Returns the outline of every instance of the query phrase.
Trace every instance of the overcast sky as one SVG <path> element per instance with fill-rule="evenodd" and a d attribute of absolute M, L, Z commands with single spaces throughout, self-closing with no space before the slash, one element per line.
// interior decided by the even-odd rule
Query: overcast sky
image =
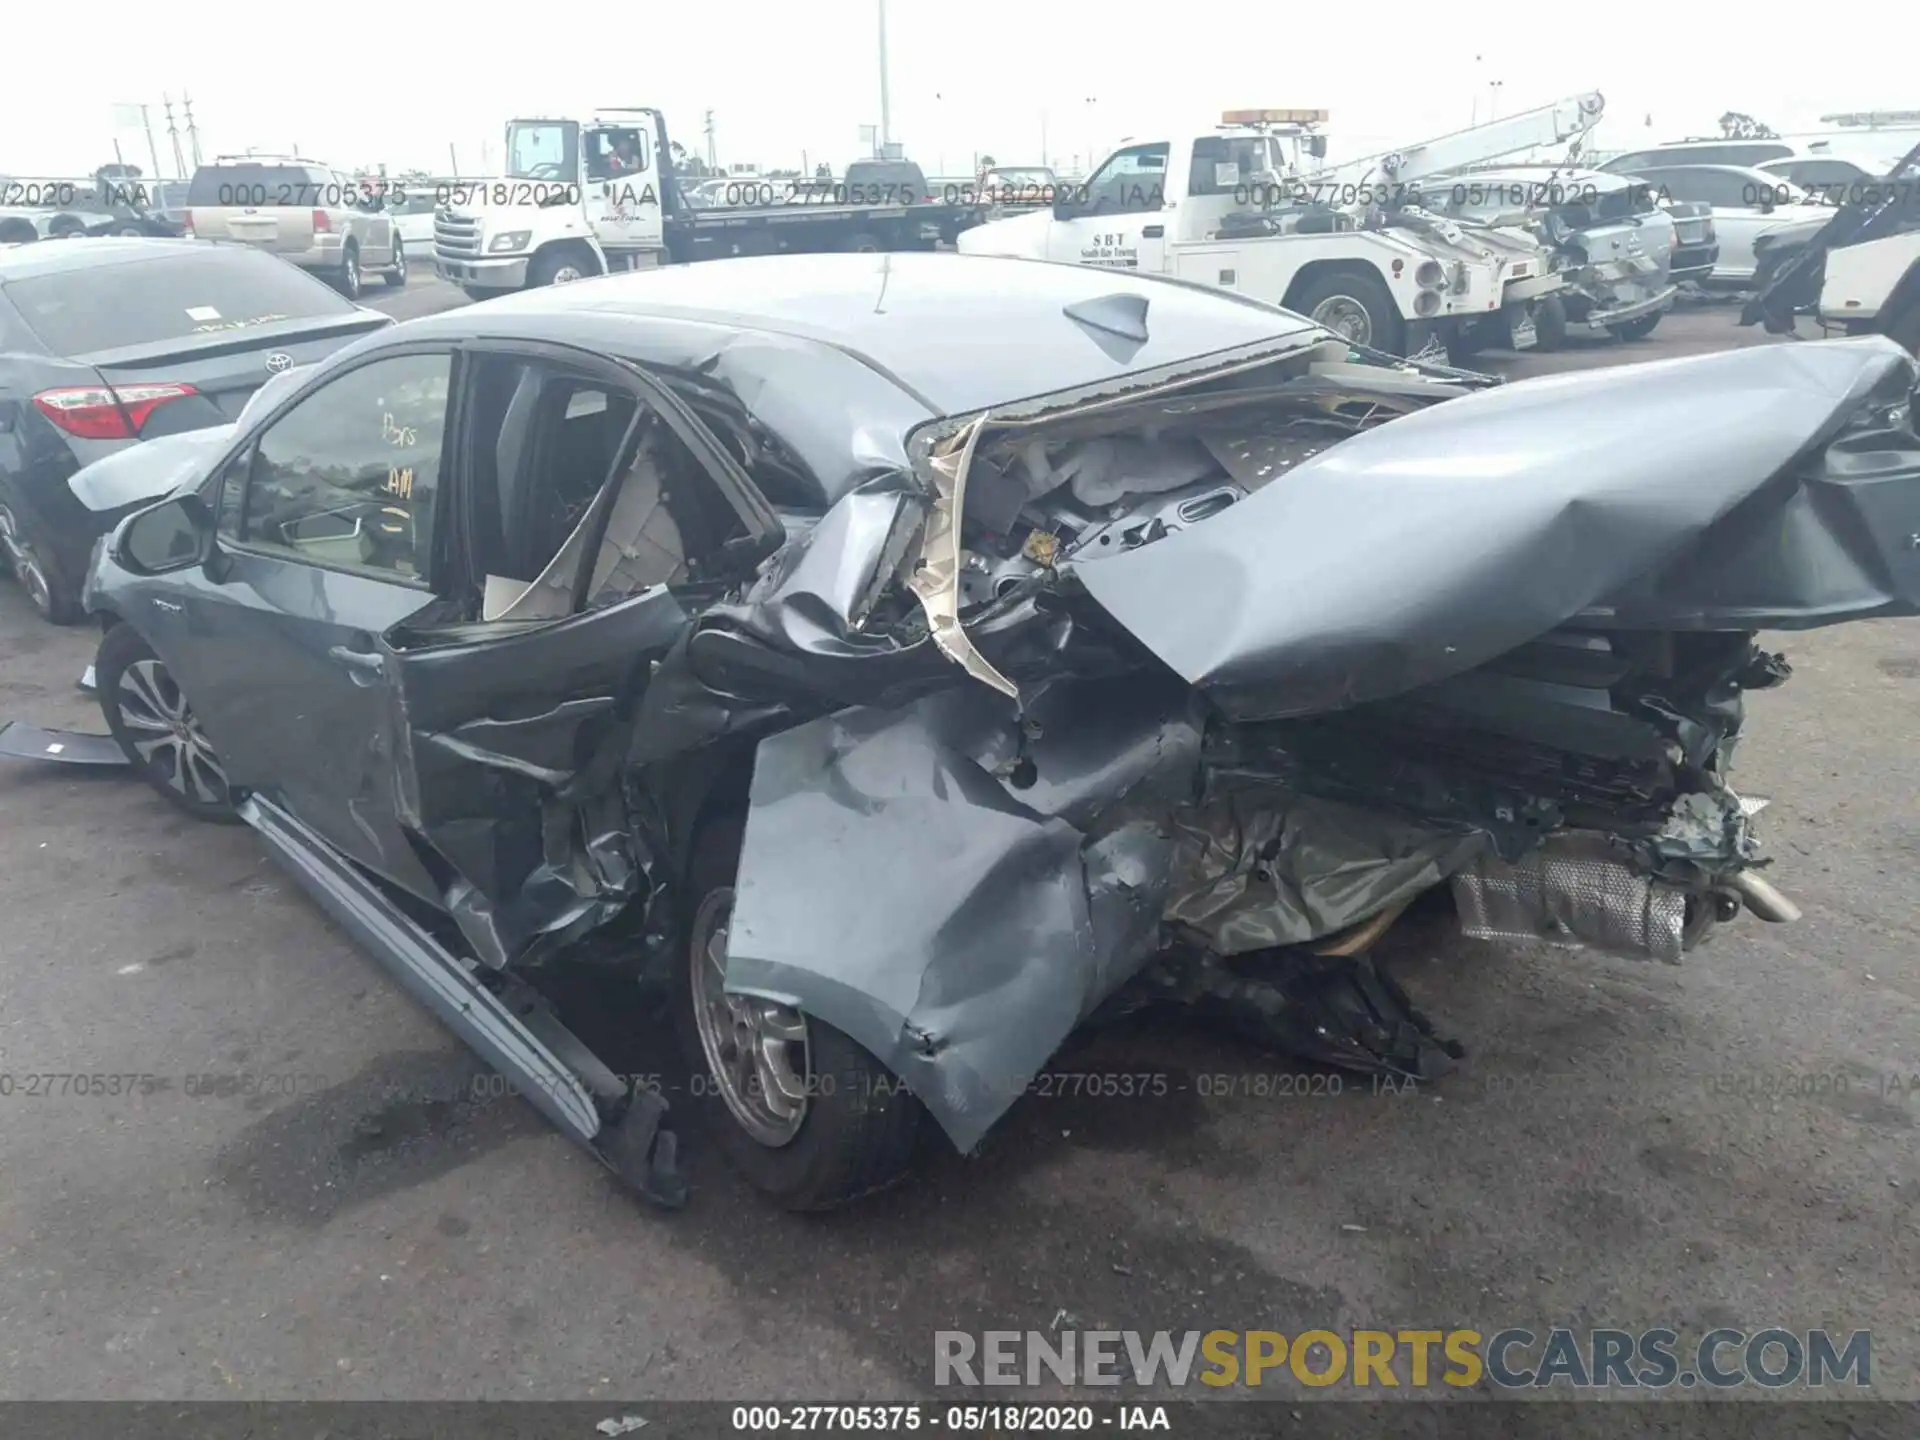
<path fill-rule="evenodd" d="M 1459 128 L 1486 113 L 1495 81 L 1501 114 L 1596 87 L 1609 101 L 1598 142 L 1612 149 L 1712 131 L 1723 110 L 1745 110 L 1781 130 L 1812 128 L 1826 111 L 1920 107 L 1911 46 L 1859 43 L 1895 11 L 1844 0 L 1797 12 L 1790 26 L 1759 23 L 1737 6 L 1721 12 L 1567 6 L 1450 7 L 1390 0 L 1320 6 L 1210 0 L 1094 6 L 1034 0 L 895 0 L 888 6 L 892 134 L 929 173 L 963 173 L 982 150 L 1007 163 L 1058 160 L 1109 147 L 1122 136 L 1211 123 L 1225 106 L 1325 106 L 1336 160 Z M 714 111 L 719 159 L 769 167 L 844 162 L 860 154 L 859 126 L 879 122 L 877 0 L 704 0 L 703 4 L 390 5 L 326 18 L 311 5 L 204 0 L 167 12 L 121 0 L 92 0 L 81 13 L 51 3 L 10 6 L 0 110 L 0 172 L 18 176 L 83 174 L 113 156 L 115 102 L 151 105 L 164 174 L 174 170 L 159 106 L 163 93 L 192 95 L 203 152 L 290 149 L 349 169 L 373 162 L 444 172 L 454 145 L 462 173 L 478 173 L 511 114 L 572 114 L 605 104 L 663 108 L 675 138 L 700 151 L 703 111 Z M 116 135 L 126 160 L 151 170 L 145 137 L 137 128 Z M 122 37 L 117 45 L 76 42 L 78 13 L 89 35 Z M 1813 52 L 1845 56 L 1843 63 L 1807 63 Z M 1827 40 L 1803 33 L 1818 15 Z"/>

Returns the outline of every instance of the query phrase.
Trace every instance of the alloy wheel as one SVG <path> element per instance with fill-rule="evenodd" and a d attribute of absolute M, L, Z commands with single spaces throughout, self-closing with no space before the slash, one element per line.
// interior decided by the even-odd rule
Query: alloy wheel
<path fill-rule="evenodd" d="M 691 967 L 693 1016 L 713 1083 L 736 1121 L 758 1143 L 773 1149 L 785 1146 L 797 1135 L 808 1111 L 810 1044 L 807 1018 L 796 1009 L 757 997 L 727 994 L 723 985 L 733 890 L 717 889 L 708 893 L 695 915 L 691 930 L 688 962 Z"/>
<path fill-rule="evenodd" d="M 115 698 L 120 719 L 132 747 L 167 787 L 192 800 L 210 804 L 223 803 L 229 794 L 226 773 L 181 690 L 158 659 L 135 660 L 121 672 Z"/>

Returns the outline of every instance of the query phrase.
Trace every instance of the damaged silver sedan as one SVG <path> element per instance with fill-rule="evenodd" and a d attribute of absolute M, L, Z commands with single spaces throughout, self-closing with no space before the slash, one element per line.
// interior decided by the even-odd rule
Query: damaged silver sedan
<path fill-rule="evenodd" d="M 189 484 L 123 524 L 97 555 L 86 598 L 106 628 L 95 670 L 108 726 L 144 777 L 195 814 L 245 819 L 337 919 L 553 1120 L 641 1193 L 669 1205 L 685 1197 L 662 1097 L 629 1089 L 542 998 L 543 975 L 588 957 L 671 979 L 675 1022 L 726 1151 L 755 1185 L 791 1208 L 833 1207 L 898 1178 L 927 1116 L 962 1151 L 976 1147 L 1075 1028 L 1117 1008 L 1186 1003 L 1330 1065 L 1427 1077 L 1456 1057 L 1368 953 L 1400 914 L 1432 891 L 1474 936 L 1559 941 L 1669 963 L 1741 910 L 1789 920 L 1729 771 L 1745 694 L 1788 675 L 1755 633 L 1915 612 L 1920 585 L 1920 463 L 1910 358 L 1878 339 L 1781 345 L 1514 384 L 1355 350 L 1297 316 L 1215 291 L 1069 266 L 984 258 L 850 255 L 729 261 L 549 289 L 396 327 L 330 359 L 227 441 Z"/>

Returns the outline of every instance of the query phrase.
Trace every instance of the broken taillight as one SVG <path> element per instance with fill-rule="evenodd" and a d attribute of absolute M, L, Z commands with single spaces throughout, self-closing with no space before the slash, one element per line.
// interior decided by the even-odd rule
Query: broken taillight
<path fill-rule="evenodd" d="M 151 414 L 163 404 L 198 393 L 194 387 L 184 383 L 154 382 L 119 386 L 67 387 L 40 392 L 32 398 L 36 409 L 62 431 L 77 438 L 109 440 L 137 438 Z"/>

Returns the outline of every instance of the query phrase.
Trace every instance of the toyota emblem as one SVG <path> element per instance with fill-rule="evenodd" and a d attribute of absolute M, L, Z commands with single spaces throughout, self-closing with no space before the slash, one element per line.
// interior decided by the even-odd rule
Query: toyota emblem
<path fill-rule="evenodd" d="M 292 368 L 294 362 L 292 356 L 285 352 L 274 352 L 266 355 L 265 362 L 266 367 L 272 374 L 280 374 Z"/>

